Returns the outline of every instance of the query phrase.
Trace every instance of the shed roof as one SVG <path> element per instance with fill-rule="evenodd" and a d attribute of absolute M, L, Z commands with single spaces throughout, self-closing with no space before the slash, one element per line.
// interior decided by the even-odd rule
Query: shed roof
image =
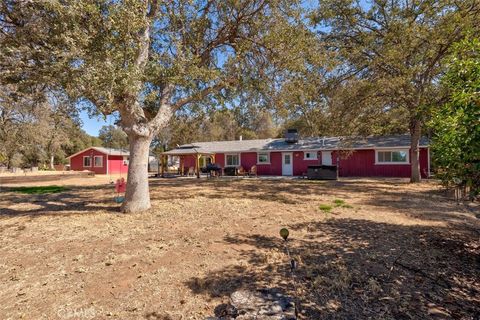
<path fill-rule="evenodd" d="M 119 149 L 100 147 L 91 147 L 94 149 L 98 151 L 109 155 L 122 156 L 129 156 L 129 151 L 123 149 Z"/>
<path fill-rule="evenodd" d="M 387 136 L 349 137 L 318 137 L 301 139 L 295 143 L 288 143 L 283 139 L 265 139 L 245 140 L 225 141 L 197 142 L 180 146 L 178 148 L 168 151 L 162 154 L 169 155 L 173 155 L 203 153 L 253 152 L 262 151 L 280 151 L 313 150 L 359 149 L 392 148 L 409 148 L 411 139 L 410 135 L 390 135 Z M 422 137 L 420 141 L 420 146 L 425 147 L 430 143 L 426 137 Z"/>
<path fill-rule="evenodd" d="M 89 147 L 76 153 L 68 157 L 67 158 L 67 159 L 71 158 L 88 150 L 93 149 L 97 151 L 107 155 L 118 156 L 129 156 L 129 151 L 121 149 L 108 148 L 102 147 Z"/>

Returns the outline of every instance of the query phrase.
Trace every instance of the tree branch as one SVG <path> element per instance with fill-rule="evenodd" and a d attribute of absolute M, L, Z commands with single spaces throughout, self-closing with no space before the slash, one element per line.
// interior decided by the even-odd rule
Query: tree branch
<path fill-rule="evenodd" d="M 184 98 L 179 100 L 172 105 L 172 109 L 175 111 L 187 104 L 196 101 L 198 101 L 206 97 L 213 92 L 218 91 L 221 89 L 234 82 L 234 81 L 235 80 L 232 79 L 225 81 L 216 84 L 210 87 L 208 87 L 189 97 Z"/>

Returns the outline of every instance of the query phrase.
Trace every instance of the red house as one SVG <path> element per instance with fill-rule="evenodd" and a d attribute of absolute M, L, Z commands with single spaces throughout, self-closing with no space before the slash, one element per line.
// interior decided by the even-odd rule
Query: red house
<path fill-rule="evenodd" d="M 200 168 L 210 163 L 214 163 L 223 168 L 236 167 L 242 167 L 248 171 L 252 166 L 256 166 L 258 175 L 295 176 L 304 175 L 310 165 L 332 165 L 337 166 L 339 176 L 344 177 L 411 177 L 410 135 L 374 136 L 358 138 L 336 137 L 325 137 L 298 139 L 295 132 L 291 132 L 283 139 L 270 139 L 200 142 L 182 146 L 164 153 L 164 155 L 179 156 L 182 169 L 186 172 L 195 168 L 198 156 Z M 420 168 L 422 177 L 428 177 L 430 170 L 430 157 L 428 141 L 425 137 L 420 140 Z"/>
<path fill-rule="evenodd" d="M 128 168 L 129 152 L 124 150 L 99 147 L 91 147 L 74 154 L 68 157 L 70 164 L 70 170 L 77 171 L 82 171 L 86 170 L 94 172 L 96 174 L 111 174 L 128 173 Z"/>

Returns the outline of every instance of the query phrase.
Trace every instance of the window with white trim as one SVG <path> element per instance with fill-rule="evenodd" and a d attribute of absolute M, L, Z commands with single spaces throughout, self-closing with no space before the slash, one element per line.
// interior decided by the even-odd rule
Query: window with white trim
<path fill-rule="evenodd" d="M 91 157 L 89 156 L 84 156 L 83 159 L 83 167 L 91 167 Z"/>
<path fill-rule="evenodd" d="M 260 153 L 261 152 L 257 153 L 257 163 L 260 164 L 269 164 L 270 162 L 270 153 L 267 152 L 265 153 L 262 152 Z"/>
<path fill-rule="evenodd" d="M 379 164 L 408 164 L 409 162 L 409 154 L 408 150 L 376 150 L 376 163 Z"/>
<path fill-rule="evenodd" d="M 225 165 L 226 167 L 239 166 L 240 164 L 240 155 L 238 154 L 226 154 L 225 157 Z"/>
<path fill-rule="evenodd" d="M 103 156 L 94 156 L 94 167 L 103 167 Z"/>
<path fill-rule="evenodd" d="M 318 158 L 318 153 L 316 152 L 304 152 L 304 160 L 317 160 Z"/>

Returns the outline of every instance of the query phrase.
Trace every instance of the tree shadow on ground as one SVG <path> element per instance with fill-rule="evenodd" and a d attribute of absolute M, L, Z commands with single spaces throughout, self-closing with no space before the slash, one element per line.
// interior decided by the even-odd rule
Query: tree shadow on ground
<path fill-rule="evenodd" d="M 325 222 L 290 224 L 292 238 L 289 242 L 292 254 L 299 262 L 294 283 L 289 272 L 288 259 L 283 250 L 283 244 L 280 238 L 258 235 L 245 236 L 239 235 L 226 237 L 224 241 L 229 246 L 238 247 L 240 263 L 220 270 L 214 270 L 204 276 L 190 279 L 187 284 L 193 293 L 214 297 L 227 297 L 236 290 L 243 288 L 255 290 L 262 288 L 277 288 L 287 294 L 298 298 L 304 319 L 363 319 L 367 318 L 382 319 L 423 319 L 432 317 L 466 319 L 479 319 L 480 311 L 480 242 L 477 236 L 458 230 L 420 226 L 405 226 L 350 219 L 331 219 Z"/>
<path fill-rule="evenodd" d="M 87 213 L 96 214 L 100 211 L 113 212 L 119 212 L 119 205 L 114 203 L 114 198 L 115 194 L 110 187 L 104 186 L 67 186 L 67 190 L 58 193 L 42 194 L 24 194 L 16 192 L 14 187 L 10 188 L 2 187 L 1 198 L 3 207 L 0 208 L 0 217 L 26 216 L 37 217 L 46 215 L 65 216 L 69 216 L 73 214 L 85 214 Z"/>
<path fill-rule="evenodd" d="M 321 181 L 297 179 L 244 179 L 218 179 L 155 179 L 150 182 L 153 187 L 152 199 L 157 200 L 191 199 L 197 197 L 203 197 L 215 199 L 261 200 L 285 204 L 300 205 L 312 200 L 318 200 L 318 195 L 341 198 L 347 202 L 358 201 L 359 195 L 365 196 L 358 204 L 380 208 L 384 207 L 390 211 L 394 209 L 416 219 L 455 223 L 465 227 L 472 222 L 478 222 L 474 214 L 463 205 L 458 205 L 451 199 L 446 198 L 443 190 L 428 188 L 424 190 L 406 191 L 404 187 L 410 185 L 408 181 L 401 179 L 380 179 L 374 180 L 353 179 L 333 181 Z M 460 216 L 458 212 L 465 213 Z M 155 193 L 155 188 L 160 191 Z M 164 192 L 167 187 L 169 192 Z M 476 208 L 480 211 L 480 207 Z"/>

